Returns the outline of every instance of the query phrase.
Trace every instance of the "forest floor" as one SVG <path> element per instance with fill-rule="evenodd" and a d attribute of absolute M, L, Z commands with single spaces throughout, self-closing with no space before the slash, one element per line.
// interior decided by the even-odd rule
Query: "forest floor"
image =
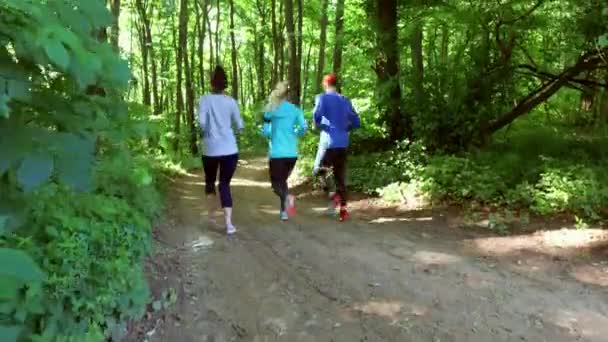
<path fill-rule="evenodd" d="M 505 237 L 492 236 L 486 232 L 462 229 L 459 215 L 448 210 L 401 211 L 394 209 L 380 209 L 363 200 L 353 203 L 353 219 L 345 223 L 336 222 L 326 216 L 324 198 L 310 192 L 302 192 L 297 203 L 297 216 L 287 223 L 278 221 L 277 199 L 268 187 L 266 161 L 253 159 L 242 163 L 234 181 L 235 223 L 239 230 L 234 237 L 226 237 L 222 230 L 208 226 L 205 214 L 202 175 L 193 173 L 175 180 L 167 202 L 167 217 L 155 232 L 157 249 L 147 266 L 152 289 L 157 299 L 165 289 L 174 289 L 177 295 L 175 303 L 166 309 L 151 311 L 143 321 L 132 325 L 129 341 L 163 341 L 174 342 L 207 341 L 346 341 L 469 341 L 605 341 L 608 334 L 608 263 L 604 246 L 608 244 L 608 233 L 598 229 L 552 229 L 540 226 L 533 231 Z"/>

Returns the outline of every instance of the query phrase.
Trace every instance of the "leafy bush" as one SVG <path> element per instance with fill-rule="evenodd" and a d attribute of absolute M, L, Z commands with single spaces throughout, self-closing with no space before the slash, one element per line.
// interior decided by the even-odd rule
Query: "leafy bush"
<path fill-rule="evenodd" d="M 131 76 L 126 62 L 120 59 L 109 44 L 99 42 L 95 33 L 111 24 L 111 17 L 102 0 L 73 1 L 65 0 L 36 2 L 9 0 L 0 3 L 0 138 L 0 300 L 0 341 L 101 341 L 122 331 L 126 320 L 141 315 L 148 300 L 148 292 L 142 268 L 144 256 L 149 252 L 151 221 L 160 210 L 157 175 L 162 168 L 151 156 L 145 154 L 155 142 L 158 127 L 148 120 L 147 109 L 124 102 L 123 95 Z"/>

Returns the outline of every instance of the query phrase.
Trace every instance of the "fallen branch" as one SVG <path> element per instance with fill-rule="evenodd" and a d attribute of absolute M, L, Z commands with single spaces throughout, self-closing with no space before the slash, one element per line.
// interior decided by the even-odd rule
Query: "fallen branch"
<path fill-rule="evenodd" d="M 490 122 L 482 128 L 481 134 L 484 141 L 493 133 L 509 124 L 519 117 L 529 112 L 537 106 L 547 100 L 559 90 L 582 72 L 587 71 L 594 70 L 602 66 L 604 62 L 604 55 L 608 52 L 608 48 L 588 53 L 582 56 L 575 65 L 567 68 L 558 75 L 519 101 L 517 105 L 509 112 Z"/>

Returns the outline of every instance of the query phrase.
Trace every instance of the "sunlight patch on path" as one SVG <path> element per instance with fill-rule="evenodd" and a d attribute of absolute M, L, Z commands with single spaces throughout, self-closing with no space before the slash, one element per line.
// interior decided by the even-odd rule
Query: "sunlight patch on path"
<path fill-rule="evenodd" d="M 427 251 L 418 251 L 412 257 L 415 261 L 426 264 L 450 264 L 460 262 L 463 260 L 461 257 L 455 255 L 443 253 Z"/>
<path fill-rule="evenodd" d="M 374 224 L 390 223 L 397 222 L 415 222 L 432 221 L 434 217 L 422 217 L 410 218 L 386 217 L 382 217 L 370 221 L 369 223 Z"/>
<path fill-rule="evenodd" d="M 204 235 L 201 235 L 194 241 L 190 243 L 190 247 L 196 252 L 210 248 L 213 245 L 214 241 L 210 238 Z"/>
<path fill-rule="evenodd" d="M 608 232 L 600 229 L 588 229 L 582 230 L 563 228 L 564 229 L 553 231 L 543 231 L 532 234 L 518 236 L 500 237 L 480 238 L 468 241 L 477 249 L 482 252 L 494 255 L 505 255 L 524 250 L 540 250 L 538 249 L 559 250 L 593 247 L 604 242 L 608 242 Z"/>
<path fill-rule="evenodd" d="M 268 188 L 270 187 L 270 183 L 269 182 L 265 182 L 255 181 L 243 178 L 233 178 L 231 185 L 235 186 L 254 187 L 264 188 Z"/>

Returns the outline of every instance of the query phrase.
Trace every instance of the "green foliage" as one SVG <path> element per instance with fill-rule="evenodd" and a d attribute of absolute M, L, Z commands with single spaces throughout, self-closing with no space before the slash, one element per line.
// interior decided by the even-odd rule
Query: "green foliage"
<path fill-rule="evenodd" d="M 151 221 L 159 212 L 161 199 L 157 189 L 162 164 L 148 154 L 158 135 L 158 127 L 149 118 L 149 110 L 125 102 L 122 97 L 131 76 L 127 63 L 118 56 L 109 45 L 98 40 L 98 32 L 110 24 L 112 19 L 102 0 L 83 0 L 31 1 L 9 0 L 0 4 L 0 148 L 0 265 L 0 341 L 102 341 L 108 336 L 119 337 L 127 320 L 141 316 L 150 298 L 143 272 L 143 260 L 151 248 Z"/>

